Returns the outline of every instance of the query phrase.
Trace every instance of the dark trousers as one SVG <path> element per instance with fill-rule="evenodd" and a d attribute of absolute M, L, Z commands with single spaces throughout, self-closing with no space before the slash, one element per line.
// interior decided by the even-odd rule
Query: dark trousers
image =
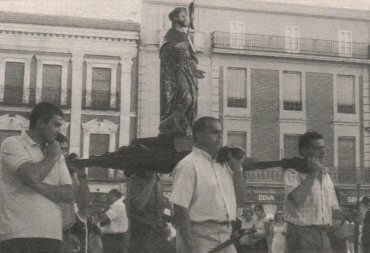
<path fill-rule="evenodd" d="M 61 253 L 62 246 L 62 242 L 60 240 L 44 238 L 15 238 L 17 239 L 12 239 L 0 242 L 0 253 Z"/>
<path fill-rule="evenodd" d="M 102 234 L 103 252 L 106 253 L 127 253 L 127 233 L 121 233 L 117 234 Z"/>
<path fill-rule="evenodd" d="M 166 239 L 164 235 L 163 228 L 154 228 L 149 225 L 139 222 L 131 221 L 130 226 L 130 240 L 129 253 L 175 253 L 175 247 L 168 241 Z"/>
<path fill-rule="evenodd" d="M 287 231 L 286 244 L 288 253 L 331 253 L 332 251 L 326 229 L 322 228 L 318 226 L 299 226 L 289 223 L 288 224 Z"/>

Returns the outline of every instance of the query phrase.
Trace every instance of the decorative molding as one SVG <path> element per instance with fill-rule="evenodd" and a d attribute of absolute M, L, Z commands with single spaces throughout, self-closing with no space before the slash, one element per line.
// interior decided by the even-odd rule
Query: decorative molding
<path fill-rule="evenodd" d="M 116 134 L 116 133 L 118 129 L 118 125 L 117 125 L 110 121 L 104 119 L 103 121 L 98 121 L 96 118 L 85 123 L 82 123 L 82 125 L 83 131 L 90 134 L 90 133 L 103 134 Z"/>
<path fill-rule="evenodd" d="M 0 29 L 0 36 L 3 35 L 21 36 L 30 37 L 40 37 L 44 38 L 46 37 L 50 38 L 73 39 L 80 39 L 92 41 L 107 42 L 123 43 L 130 42 L 137 42 L 138 38 L 132 36 L 128 37 L 103 36 L 101 35 L 85 35 L 81 34 L 61 33 L 46 32 L 36 31 L 26 31 L 13 29 L 9 30 L 2 29 L 1 31 Z"/>
<path fill-rule="evenodd" d="M 6 114 L 1 116 L 0 117 L 0 130 L 19 130 L 23 132 L 27 130 L 29 126 L 29 121 L 25 118 L 19 115 L 11 116 L 9 115 L 11 114 Z"/>

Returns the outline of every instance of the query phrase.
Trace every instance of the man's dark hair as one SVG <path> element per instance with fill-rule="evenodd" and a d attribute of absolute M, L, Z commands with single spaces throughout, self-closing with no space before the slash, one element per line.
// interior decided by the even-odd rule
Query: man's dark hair
<path fill-rule="evenodd" d="M 175 21 L 175 17 L 176 19 L 180 13 L 183 12 L 187 13 L 187 9 L 183 7 L 176 7 L 174 10 L 169 13 L 169 19 L 173 22 Z"/>
<path fill-rule="evenodd" d="M 118 199 L 122 197 L 122 193 L 117 189 L 113 189 L 109 191 L 108 194 L 112 195 Z"/>
<path fill-rule="evenodd" d="M 207 130 L 208 124 L 209 122 L 216 121 L 220 122 L 219 119 L 213 118 L 215 117 L 205 116 L 207 117 L 202 117 L 196 120 L 193 125 L 193 136 L 195 141 L 196 139 L 196 133 L 204 131 L 206 128 Z"/>
<path fill-rule="evenodd" d="M 300 151 L 302 148 L 306 148 L 310 146 L 312 140 L 316 140 L 323 139 L 323 136 L 320 134 L 316 132 L 306 132 L 306 133 L 302 135 L 299 139 L 299 141 L 298 146 Z"/>
<path fill-rule="evenodd" d="M 32 110 L 29 118 L 30 122 L 29 128 L 32 129 L 35 127 L 39 119 L 40 119 L 46 123 L 47 123 L 56 115 L 63 117 L 63 113 L 59 108 L 54 105 L 50 103 L 45 102 L 41 102 L 34 106 Z"/>

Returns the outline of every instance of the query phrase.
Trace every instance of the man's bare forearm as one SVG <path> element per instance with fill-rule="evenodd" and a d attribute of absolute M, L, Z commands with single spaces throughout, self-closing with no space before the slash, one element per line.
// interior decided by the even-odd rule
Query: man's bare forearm
<path fill-rule="evenodd" d="M 191 226 L 191 222 L 190 217 L 188 211 L 185 207 L 174 205 L 175 216 L 175 220 L 176 224 L 177 225 L 181 236 L 183 240 L 187 251 L 185 252 L 192 253 L 192 245 Z"/>
<path fill-rule="evenodd" d="M 17 174 L 22 181 L 24 183 L 28 186 L 32 186 L 30 185 L 35 183 L 43 181 L 53 168 L 56 162 L 57 162 L 57 158 L 55 157 L 53 158 L 46 158 L 39 162 L 34 163 L 28 162 L 24 164 L 17 170 Z"/>
<path fill-rule="evenodd" d="M 311 174 L 309 174 L 305 180 L 298 186 L 291 191 L 288 195 L 288 200 L 290 201 L 297 206 L 302 205 L 306 200 L 309 194 L 310 194 L 311 188 L 313 184 L 316 177 L 315 175 Z"/>
<path fill-rule="evenodd" d="M 38 192 L 40 194 L 47 198 L 55 203 L 69 203 L 74 201 L 74 187 L 71 185 L 52 185 L 44 183 L 40 183 L 36 185 L 35 184 L 34 190 Z"/>

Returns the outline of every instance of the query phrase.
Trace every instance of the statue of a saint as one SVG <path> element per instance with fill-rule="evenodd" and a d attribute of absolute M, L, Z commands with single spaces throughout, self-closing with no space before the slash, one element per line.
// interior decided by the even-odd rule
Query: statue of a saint
<path fill-rule="evenodd" d="M 160 51 L 161 66 L 160 73 L 161 105 L 160 125 L 159 129 L 161 135 L 178 136 L 188 136 L 192 135 L 192 125 L 196 117 L 197 109 L 198 86 L 197 78 L 204 78 L 204 72 L 197 69 L 198 62 L 194 48 L 188 34 L 185 30 L 188 26 L 187 8 L 177 7 L 169 14 L 169 18 L 172 22 L 172 28 L 168 30 L 164 37 L 164 41 Z"/>

